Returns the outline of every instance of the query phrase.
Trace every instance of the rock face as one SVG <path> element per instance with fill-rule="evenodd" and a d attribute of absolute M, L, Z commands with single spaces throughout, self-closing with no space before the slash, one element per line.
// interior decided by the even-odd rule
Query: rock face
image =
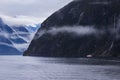
<path fill-rule="evenodd" d="M 85 57 L 88 55 L 90 55 L 94 57 L 120 57 L 120 11 L 120 0 L 75 0 L 73 1 L 64 7 L 53 14 L 47 19 L 42 23 L 41 27 L 36 34 L 29 47 L 24 53 L 24 55 L 28 56 L 35 56 L 54 57 Z"/>

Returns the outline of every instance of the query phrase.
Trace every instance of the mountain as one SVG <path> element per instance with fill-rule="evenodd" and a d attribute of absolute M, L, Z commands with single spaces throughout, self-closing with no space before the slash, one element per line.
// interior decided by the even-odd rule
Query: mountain
<path fill-rule="evenodd" d="M 10 26 L 6 24 L 3 22 L 2 18 L 0 18 L 0 55 L 17 55 L 21 54 L 26 50 L 32 39 L 35 33 L 38 29 L 40 25 L 39 24 L 33 25 L 26 25 L 14 26 Z"/>
<path fill-rule="evenodd" d="M 120 57 L 120 26 L 119 28 L 120 22 L 119 24 L 120 18 L 120 0 L 75 0 L 73 1 L 64 7 L 54 13 L 49 17 L 42 23 L 41 27 L 36 34 L 29 47 L 24 53 L 25 56 L 35 56 L 54 57 L 84 57 L 88 56 L 99 57 Z"/>

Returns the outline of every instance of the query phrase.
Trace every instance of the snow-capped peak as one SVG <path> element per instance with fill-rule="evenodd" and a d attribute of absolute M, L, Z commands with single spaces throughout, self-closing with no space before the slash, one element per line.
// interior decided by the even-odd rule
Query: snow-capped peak
<path fill-rule="evenodd" d="M 1 17 L 0 20 L 0 49 L 8 49 L 12 51 L 12 53 L 11 53 L 8 51 L 9 53 L 7 54 L 10 54 L 14 53 L 13 52 L 13 50 L 18 51 L 18 52 L 14 52 L 17 54 L 19 51 L 21 53 L 25 50 L 26 50 L 30 43 L 35 33 L 38 29 L 40 26 L 40 24 L 31 24 L 27 25 L 29 24 L 25 25 L 27 24 L 21 25 L 16 25 L 18 26 L 14 25 L 10 26 L 10 25 L 4 23 L 4 19 L 3 21 Z M 4 50 L 0 50 L 1 51 L 3 52 L 0 52 L 0 54 L 4 54 L 4 53 L 3 51 L 6 51 Z M 5 52 L 6 55 L 7 53 Z"/>

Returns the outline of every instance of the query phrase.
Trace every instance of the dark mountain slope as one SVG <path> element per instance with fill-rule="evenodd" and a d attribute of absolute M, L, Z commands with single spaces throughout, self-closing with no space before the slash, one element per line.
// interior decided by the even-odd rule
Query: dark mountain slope
<path fill-rule="evenodd" d="M 58 11 L 56 12 L 43 22 L 41 27 L 36 34 L 27 51 L 25 51 L 24 55 L 35 56 L 57 57 L 85 57 L 85 56 L 90 54 L 96 57 L 119 57 L 120 55 L 120 29 L 119 25 L 120 15 L 120 0 L 76 0 L 69 3 L 69 4 Z"/>

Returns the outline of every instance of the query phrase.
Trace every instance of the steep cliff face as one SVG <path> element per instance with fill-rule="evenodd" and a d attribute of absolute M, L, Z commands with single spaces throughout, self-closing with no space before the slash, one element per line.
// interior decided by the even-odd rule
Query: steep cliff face
<path fill-rule="evenodd" d="M 43 22 L 41 27 L 36 34 L 29 47 L 27 51 L 25 51 L 24 55 L 35 56 L 57 57 L 84 57 L 89 54 L 94 56 L 95 57 L 119 57 L 120 55 L 120 21 L 120 0 L 75 0 L 73 1 L 61 9 L 53 14 L 47 19 Z"/>

